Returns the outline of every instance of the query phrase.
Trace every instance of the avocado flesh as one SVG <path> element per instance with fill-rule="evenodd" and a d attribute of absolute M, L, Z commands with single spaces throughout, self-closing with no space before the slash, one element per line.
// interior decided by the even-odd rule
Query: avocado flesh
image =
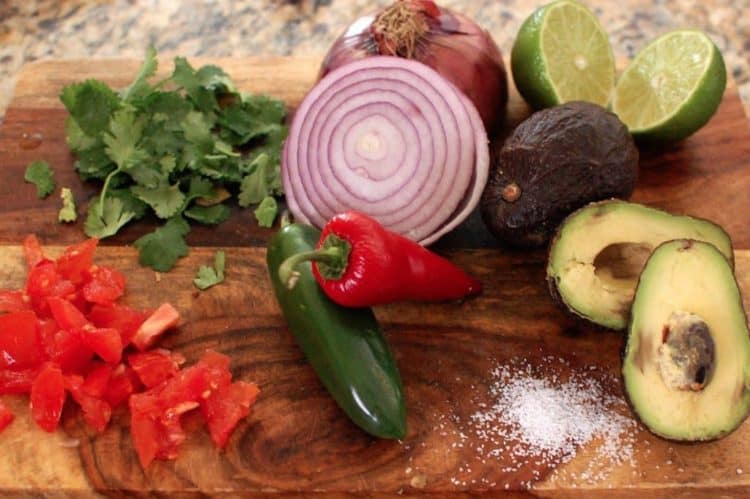
<path fill-rule="evenodd" d="M 651 251 L 665 241 L 684 238 L 710 242 L 718 248 L 731 263 L 733 255 L 730 237 L 719 226 L 708 221 L 691 217 L 675 215 L 639 204 L 616 200 L 610 200 L 590 204 L 570 215 L 561 225 L 551 247 L 547 270 L 548 281 L 553 294 L 573 313 L 599 325 L 620 331 L 625 328 L 639 274 Z"/>
<path fill-rule="evenodd" d="M 633 303 L 622 370 L 626 393 L 635 412 L 651 431 L 666 438 L 689 441 L 714 439 L 725 435 L 740 425 L 750 410 L 750 336 L 739 290 L 730 266 L 724 255 L 708 243 L 677 239 L 659 246 L 650 257 L 641 275 Z M 713 365 L 702 387 L 677 387 L 673 375 L 664 372 L 663 366 L 669 358 L 663 356 L 666 334 L 665 325 L 678 316 L 700 318 L 711 333 Z"/>

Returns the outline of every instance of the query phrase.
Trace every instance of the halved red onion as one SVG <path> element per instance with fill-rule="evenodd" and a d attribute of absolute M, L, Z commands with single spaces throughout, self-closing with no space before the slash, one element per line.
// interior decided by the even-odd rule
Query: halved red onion
<path fill-rule="evenodd" d="M 289 209 L 297 220 L 321 227 L 335 214 L 349 210 L 359 211 L 375 218 L 387 228 L 427 246 L 460 224 L 477 205 L 488 178 L 489 162 L 488 139 L 480 117 L 472 102 L 434 70 L 419 62 L 386 56 L 376 56 L 347 64 L 328 74 L 306 96 L 295 114 L 284 149 L 281 168 L 283 184 Z"/>

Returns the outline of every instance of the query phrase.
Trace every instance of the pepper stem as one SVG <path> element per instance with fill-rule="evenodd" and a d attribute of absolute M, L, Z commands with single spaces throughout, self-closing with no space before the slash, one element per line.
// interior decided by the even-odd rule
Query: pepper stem
<path fill-rule="evenodd" d="M 299 253 L 288 257 L 280 266 L 278 270 L 279 279 L 290 289 L 294 287 L 299 277 L 299 271 L 295 270 L 298 265 L 304 262 L 310 261 L 314 261 L 318 263 L 318 269 L 320 273 L 325 279 L 336 280 L 342 277 L 346 270 L 348 263 L 348 258 L 351 251 L 351 246 L 349 242 L 335 235 L 332 234 L 327 236 L 320 248 L 316 250 Z"/>

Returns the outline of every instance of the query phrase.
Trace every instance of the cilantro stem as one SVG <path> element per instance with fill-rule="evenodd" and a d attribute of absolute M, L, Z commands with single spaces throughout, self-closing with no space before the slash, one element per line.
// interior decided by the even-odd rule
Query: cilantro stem
<path fill-rule="evenodd" d="M 104 213 L 104 201 L 109 185 L 111 178 L 122 170 L 120 168 L 119 166 L 109 174 L 107 176 L 103 185 L 101 193 L 100 192 L 98 211 L 99 209 L 99 216 L 103 219 Z"/>

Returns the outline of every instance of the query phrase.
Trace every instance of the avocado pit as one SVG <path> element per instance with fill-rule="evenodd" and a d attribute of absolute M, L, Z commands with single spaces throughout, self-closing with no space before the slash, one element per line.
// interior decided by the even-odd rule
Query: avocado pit
<path fill-rule="evenodd" d="M 675 311 L 670 316 L 662 331 L 662 343 L 658 349 L 658 361 L 659 372 L 664 383 L 671 389 L 678 390 L 701 391 L 706 385 L 710 379 L 715 362 L 715 347 L 711 332 L 707 324 L 700 316 L 684 311 Z"/>

